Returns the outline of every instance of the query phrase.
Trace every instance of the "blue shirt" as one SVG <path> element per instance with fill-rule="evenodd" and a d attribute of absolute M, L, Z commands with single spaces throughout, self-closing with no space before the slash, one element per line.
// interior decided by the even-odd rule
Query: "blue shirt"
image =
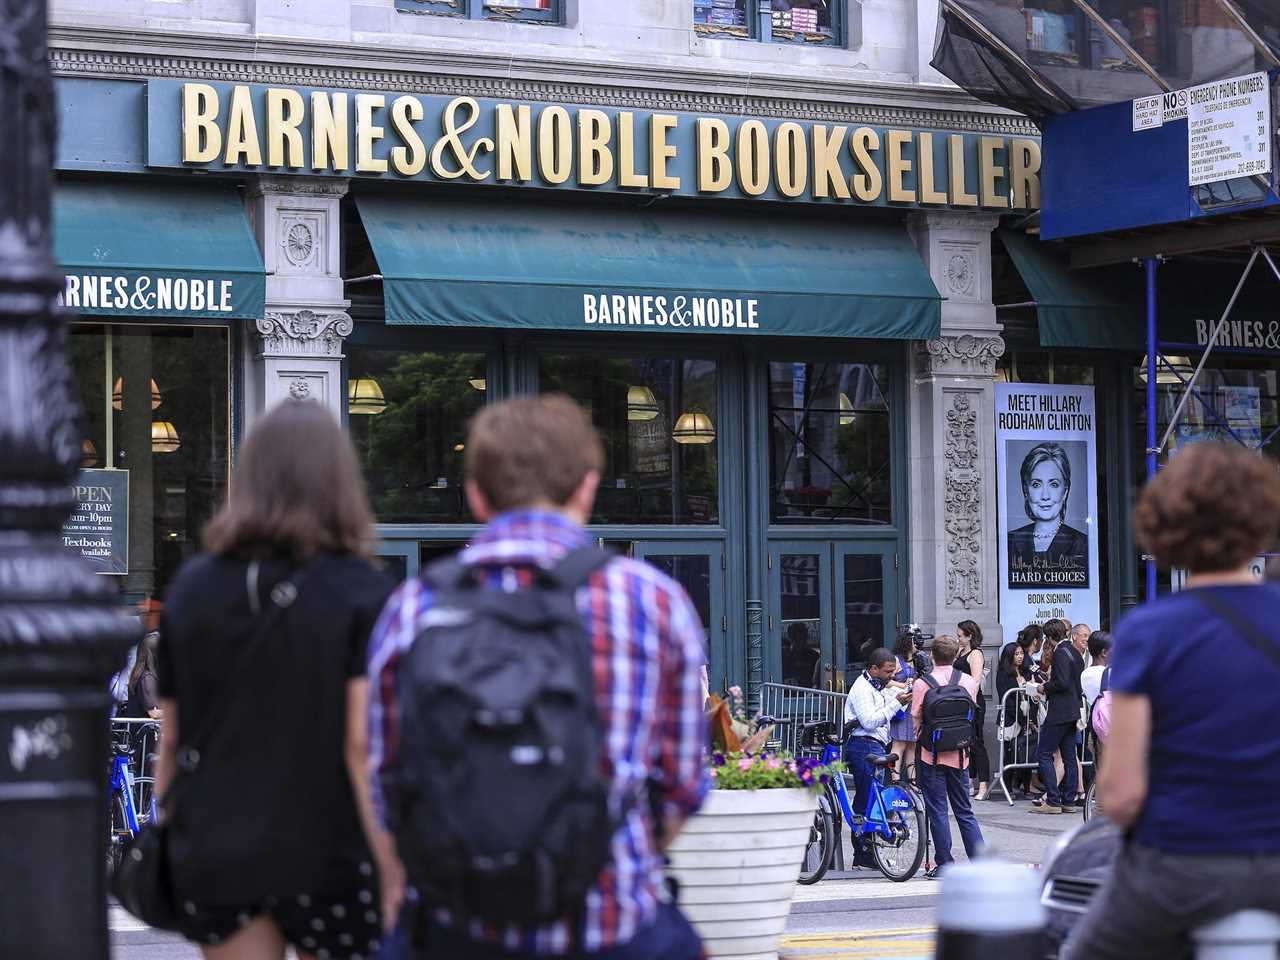
<path fill-rule="evenodd" d="M 1174 853 L 1235 853 L 1280 851 L 1280 817 L 1275 816 L 1280 792 L 1280 668 L 1196 597 L 1210 591 L 1253 624 L 1280 649 L 1280 583 L 1187 589 L 1138 608 L 1123 618 L 1116 629 L 1111 679 L 1112 690 L 1149 697 L 1152 709 L 1149 794 L 1134 830 L 1135 840 L 1147 846 Z"/>

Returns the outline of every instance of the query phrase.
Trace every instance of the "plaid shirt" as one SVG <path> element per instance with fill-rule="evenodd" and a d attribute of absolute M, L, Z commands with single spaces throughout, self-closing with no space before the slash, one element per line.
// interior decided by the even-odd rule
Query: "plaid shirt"
<path fill-rule="evenodd" d="M 536 928 L 493 929 L 472 920 L 469 932 L 473 940 L 503 944 L 507 949 L 544 954 L 595 952 L 627 941 L 654 920 L 663 885 L 662 863 L 644 790 L 651 777 L 661 781 L 661 802 L 667 816 L 687 816 L 699 807 L 709 786 L 704 761 L 705 732 L 700 667 L 705 663 L 704 636 L 695 609 L 679 585 L 648 564 L 615 557 L 578 590 L 576 599 L 592 644 L 595 695 L 604 732 L 601 770 L 610 787 L 610 808 L 616 815 L 630 799 L 630 811 L 612 839 L 612 858 L 587 896 L 581 930 L 575 932 L 567 919 Z M 396 679 L 398 664 L 415 639 L 432 601 L 430 589 L 418 578 L 407 580 L 389 600 L 369 641 L 370 753 L 376 806 L 384 820 L 380 784 L 382 773 L 395 765 L 398 747 Z M 548 568 L 573 549 L 592 543 L 583 530 L 557 514 L 533 510 L 508 513 L 493 520 L 461 555 L 463 563 L 483 568 L 488 587 L 513 592 L 530 584 L 533 565 Z M 436 922 L 452 925 L 446 910 L 435 911 Z"/>

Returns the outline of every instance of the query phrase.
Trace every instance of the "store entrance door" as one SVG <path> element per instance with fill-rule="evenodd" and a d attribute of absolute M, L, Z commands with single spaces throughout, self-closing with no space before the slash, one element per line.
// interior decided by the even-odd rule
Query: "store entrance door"
<path fill-rule="evenodd" d="M 898 625 L 897 586 L 894 564 L 895 542 L 814 541 L 772 541 L 769 551 L 770 607 L 766 623 L 768 679 L 790 685 L 843 692 L 866 664 L 867 655 L 878 646 L 891 646 Z"/>

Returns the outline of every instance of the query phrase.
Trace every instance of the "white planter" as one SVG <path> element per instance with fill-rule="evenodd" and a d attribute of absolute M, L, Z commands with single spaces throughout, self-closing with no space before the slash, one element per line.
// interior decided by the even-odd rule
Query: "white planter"
<path fill-rule="evenodd" d="M 701 810 L 690 819 L 668 850 L 670 861 L 669 872 L 677 879 L 680 889 L 679 905 L 701 935 L 709 955 L 737 960 L 776 960 L 779 939 L 784 931 L 817 803 L 817 796 L 806 789 L 712 790 Z"/>

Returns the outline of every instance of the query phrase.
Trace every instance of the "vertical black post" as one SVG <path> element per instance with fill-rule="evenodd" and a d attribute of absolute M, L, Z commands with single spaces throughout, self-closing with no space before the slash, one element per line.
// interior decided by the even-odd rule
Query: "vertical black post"
<path fill-rule="evenodd" d="M 59 532 L 74 503 L 73 483 L 83 440 L 65 353 L 66 328 L 55 299 L 62 279 L 50 252 L 50 200 L 54 129 L 53 93 L 46 46 L 47 0 L 0 0 L 0 369 L 0 875 L 6 877 L 0 903 L 0 956 L 103 958 L 108 957 L 104 869 L 107 825 L 107 682 L 138 629 L 116 603 L 114 586 L 64 549 Z"/>

